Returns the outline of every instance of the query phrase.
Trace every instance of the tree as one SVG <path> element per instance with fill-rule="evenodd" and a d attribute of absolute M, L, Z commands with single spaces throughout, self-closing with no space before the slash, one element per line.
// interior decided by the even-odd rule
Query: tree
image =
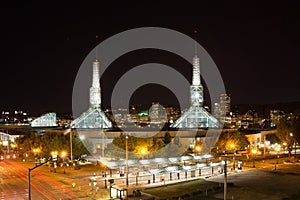
<path fill-rule="evenodd" d="M 41 135 L 37 135 L 33 132 L 26 132 L 23 137 L 18 138 L 16 141 L 18 148 L 20 156 L 21 155 L 26 152 L 33 152 L 34 149 L 39 149 L 39 153 L 35 152 L 34 156 L 42 157 L 47 158 L 51 155 L 51 151 L 56 151 L 61 152 L 59 151 L 65 150 L 69 151 L 70 147 L 70 142 L 69 135 L 64 135 L 63 133 L 59 132 L 47 131 L 45 134 Z M 88 154 L 88 151 L 80 139 L 77 134 L 73 134 L 73 153 L 74 157 L 78 157 L 82 155 L 83 154 Z M 86 141 L 84 142 L 88 142 L 90 141 Z"/>
<path fill-rule="evenodd" d="M 23 137 L 21 137 L 17 138 L 16 143 L 18 147 L 18 152 L 20 156 L 21 154 L 21 156 L 26 152 L 30 152 L 32 149 L 34 143 L 35 133 L 31 131 L 26 131 L 28 132 L 25 132 Z"/>
<path fill-rule="evenodd" d="M 134 153 L 130 155 L 138 158 L 139 157 L 143 157 L 147 154 L 149 155 L 146 157 L 150 157 L 154 155 L 153 153 L 158 151 L 158 150 L 166 145 L 163 140 L 163 139 L 155 137 L 149 138 L 139 138 L 132 136 L 128 136 L 128 151 L 132 153 Z M 120 148 L 124 150 L 125 150 L 125 137 L 122 132 L 119 137 L 114 138 L 112 144 L 108 144 L 106 149 L 106 153 L 111 156 L 118 157 L 124 157 L 124 151 L 120 151 L 118 148 Z M 170 137 L 170 142 L 171 140 L 171 135 Z M 118 147 L 117 149 L 116 146 Z"/>
<path fill-rule="evenodd" d="M 295 144 L 300 141 L 300 117 L 297 115 L 293 116 L 286 116 L 280 119 L 277 128 L 276 136 L 279 138 L 282 143 L 286 143 L 287 149 L 289 153 L 289 157 L 291 155 L 292 147 Z"/>
<path fill-rule="evenodd" d="M 87 137 L 82 141 L 78 135 L 79 134 L 73 134 L 72 143 L 73 153 L 73 157 L 75 158 L 79 158 L 83 155 L 85 154 L 89 154 L 89 152 L 92 152 L 94 147 L 90 140 Z M 65 146 L 69 146 L 67 143 Z"/>
<path fill-rule="evenodd" d="M 223 150 L 232 151 L 239 150 L 249 145 L 249 142 L 246 136 L 241 134 L 237 131 L 230 132 L 226 131 L 223 131 L 220 136 L 215 146 L 218 150 L 219 151 L 225 151 Z"/>

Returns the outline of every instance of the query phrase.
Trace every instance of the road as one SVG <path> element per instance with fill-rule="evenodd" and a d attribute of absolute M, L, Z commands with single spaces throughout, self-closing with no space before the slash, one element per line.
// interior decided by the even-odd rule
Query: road
<path fill-rule="evenodd" d="M 28 199 L 28 183 L 27 168 L 21 165 L 16 162 L 9 160 L 5 160 L 0 162 L 0 200 L 15 200 Z M 31 172 L 31 200 L 39 199 L 37 200 L 47 199 L 51 200 L 60 199 L 78 199 L 72 190 L 72 189 L 61 183 L 51 178 L 40 173 L 36 170 Z"/>

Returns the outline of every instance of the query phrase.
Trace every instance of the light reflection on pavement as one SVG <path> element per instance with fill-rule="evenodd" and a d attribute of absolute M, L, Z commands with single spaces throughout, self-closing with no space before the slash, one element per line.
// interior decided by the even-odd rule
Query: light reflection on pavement
<path fill-rule="evenodd" d="M 16 200 L 21 199 L 28 199 L 28 189 L 27 168 L 21 165 L 16 162 L 10 160 L 0 161 L 0 199 L 12 199 Z M 31 196 L 33 200 L 36 199 L 77 199 L 76 196 L 72 190 L 61 183 L 44 175 L 37 171 L 31 171 Z"/>

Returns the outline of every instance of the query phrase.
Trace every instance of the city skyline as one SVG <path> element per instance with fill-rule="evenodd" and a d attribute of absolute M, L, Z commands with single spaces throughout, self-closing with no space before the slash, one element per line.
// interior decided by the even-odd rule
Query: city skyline
<path fill-rule="evenodd" d="M 77 72 L 84 58 L 95 46 L 94 35 L 99 34 L 100 42 L 122 31 L 143 26 L 157 26 L 177 30 L 194 38 L 194 29 L 198 29 L 197 40 L 208 52 L 214 60 L 218 67 L 225 83 L 227 93 L 232 94 L 232 104 L 270 104 L 274 103 L 300 101 L 297 76 L 299 72 L 297 65 L 299 61 L 296 54 L 298 46 L 297 32 L 298 16 L 291 4 L 253 5 L 240 5 L 219 3 L 208 5 L 202 4 L 206 9 L 183 5 L 182 9 L 189 8 L 188 12 L 182 11 L 177 4 L 173 11 L 165 12 L 168 5 L 128 4 L 115 8 L 108 6 L 107 10 L 97 6 L 72 4 L 72 5 L 63 4 L 59 6 L 52 4 L 44 5 L 32 4 L 4 5 L 8 7 L 3 14 L 6 18 L 1 38 L 7 38 L 3 43 L 3 65 L 1 69 L 3 86 L 2 90 L 3 96 L 0 100 L 1 109 L 21 109 L 28 110 L 33 113 L 41 113 L 52 110 L 62 113 L 71 113 L 72 97 L 72 88 Z M 112 64 L 102 78 L 103 98 L 103 107 L 109 107 L 111 92 L 115 83 L 125 72 L 138 65 L 149 62 L 158 62 L 169 65 L 180 72 L 191 82 L 192 65 L 181 59 L 167 52 L 146 50 L 141 50 L 121 57 Z M 165 88 L 157 85 L 153 86 L 148 85 L 139 89 L 133 96 L 133 103 L 139 102 L 145 104 L 154 101 L 176 103 L 167 97 L 173 94 Z M 155 16 L 151 15 L 154 8 L 158 11 Z M 138 6 L 146 7 L 143 11 L 138 10 Z M 54 16 L 52 12 L 53 7 L 57 11 Z M 156 92 L 151 92 L 151 88 L 155 88 Z M 146 98 L 145 93 L 153 99 Z M 113 18 L 111 12 L 117 14 Z M 136 19 L 136 14 L 142 17 Z M 114 73 L 114 79 L 111 78 Z"/>

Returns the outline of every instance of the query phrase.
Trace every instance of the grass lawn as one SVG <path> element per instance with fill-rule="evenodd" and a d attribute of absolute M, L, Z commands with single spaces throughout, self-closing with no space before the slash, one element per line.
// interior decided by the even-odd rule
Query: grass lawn
<path fill-rule="evenodd" d="M 163 198 L 167 199 L 171 199 L 172 197 L 176 197 L 185 195 L 186 194 L 191 194 L 189 195 L 193 197 L 192 192 L 199 191 L 203 191 L 204 193 L 206 189 L 209 189 L 218 186 L 218 184 L 199 179 L 199 180 L 184 182 L 179 183 L 170 185 L 166 185 L 158 187 L 145 189 L 143 192 L 153 195 Z"/>

